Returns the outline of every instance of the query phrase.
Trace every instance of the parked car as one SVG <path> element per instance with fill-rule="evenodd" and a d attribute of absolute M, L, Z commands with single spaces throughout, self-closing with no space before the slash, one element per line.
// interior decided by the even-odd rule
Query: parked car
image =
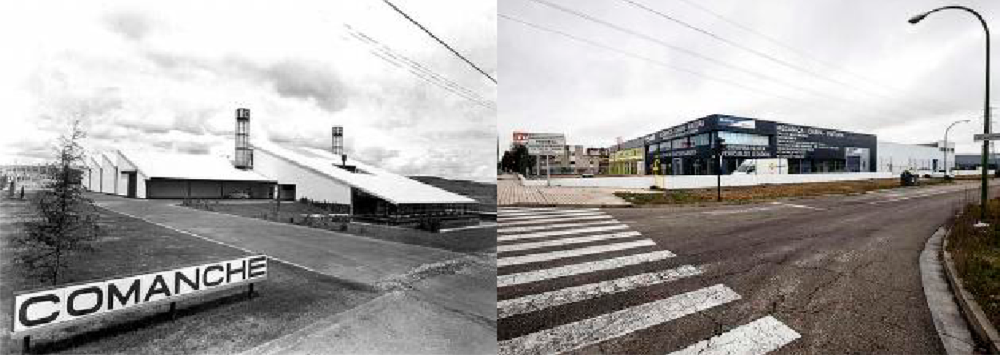
<path fill-rule="evenodd" d="M 249 199 L 250 197 L 248 193 L 244 192 L 233 192 L 226 195 L 226 198 L 231 199 Z"/>

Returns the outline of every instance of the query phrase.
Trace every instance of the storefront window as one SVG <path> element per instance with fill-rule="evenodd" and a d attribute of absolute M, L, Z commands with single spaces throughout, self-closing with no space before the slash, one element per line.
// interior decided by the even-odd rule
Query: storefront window
<path fill-rule="evenodd" d="M 769 146 L 769 140 L 768 136 L 736 132 L 721 131 L 717 133 L 721 139 L 725 140 L 725 144 L 733 144 L 759 146 Z"/>
<path fill-rule="evenodd" d="M 704 133 L 692 137 L 692 145 L 695 146 L 706 146 L 710 144 L 710 140 L 709 135 L 708 133 Z"/>

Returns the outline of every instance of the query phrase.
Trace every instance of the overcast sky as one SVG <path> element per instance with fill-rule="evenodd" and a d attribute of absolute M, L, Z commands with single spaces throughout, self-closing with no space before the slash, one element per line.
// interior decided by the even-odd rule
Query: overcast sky
<path fill-rule="evenodd" d="M 959 152 L 979 152 L 971 136 L 983 131 L 984 35 L 980 23 L 970 14 L 953 10 L 936 13 L 915 26 L 906 21 L 914 14 L 956 2 L 977 9 L 1000 34 L 1000 1 L 830 0 L 661 0 L 545 0 L 556 7 L 530 0 L 501 0 L 499 13 L 596 43 L 591 45 L 503 18 L 498 20 L 501 86 L 497 128 L 506 147 L 512 130 L 565 133 L 569 144 L 605 147 L 615 143 L 616 137 L 633 138 L 714 113 L 727 114 L 877 134 L 880 141 L 923 143 L 941 140 L 946 126 L 955 119 L 973 119 L 973 123 L 954 127 L 949 137 Z M 999 44 L 994 34 L 993 102 L 1000 107 Z M 711 34 L 710 35 L 668 20 L 665 15 Z M 564 10 L 577 12 L 593 19 L 587 20 Z M 1000 120 L 1000 110 L 995 110 L 995 120 Z M 639 33 L 634 36 L 618 29 Z"/>
<path fill-rule="evenodd" d="M 496 123 L 495 118 L 496 86 L 379 0 L 323 1 L 284 1 L 7 1 L 0 5 L 0 49 L 4 53 L 0 73 L 0 100 L 3 104 L 0 163 L 31 162 L 51 156 L 51 144 L 73 116 L 82 119 L 88 133 L 87 146 L 94 150 L 125 148 L 208 154 L 230 154 L 235 108 L 251 108 L 251 140 L 267 139 L 284 144 L 330 148 L 330 126 L 344 125 L 347 150 L 356 158 L 405 174 L 426 174 L 487 181 L 495 178 Z M 491 0 L 394 0 L 397 5 L 493 76 L 496 70 L 496 2 Z M 463 91 L 464 98 L 451 91 Z"/>

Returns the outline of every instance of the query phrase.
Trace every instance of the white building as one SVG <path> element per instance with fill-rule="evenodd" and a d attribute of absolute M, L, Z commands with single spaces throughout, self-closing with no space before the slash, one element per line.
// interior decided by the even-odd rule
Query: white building
<path fill-rule="evenodd" d="M 151 153 L 119 150 L 95 155 L 87 162 L 82 183 L 92 191 L 134 198 L 166 198 L 175 199 L 196 198 L 211 199 L 232 198 L 273 199 L 277 196 L 284 200 L 307 199 L 318 202 L 350 206 L 353 215 L 409 223 L 429 215 L 464 215 L 476 204 L 475 200 L 392 173 L 344 155 L 336 155 L 329 151 L 314 148 L 288 147 L 268 142 L 249 143 L 249 109 L 238 109 L 234 160 L 217 156 L 164 153 Z"/>
<path fill-rule="evenodd" d="M 881 172 L 902 173 L 905 169 L 914 172 L 930 172 L 943 171 L 945 167 L 945 154 L 943 141 L 925 144 L 904 144 L 880 141 L 877 144 L 878 167 L 877 171 Z M 947 155 L 947 164 L 950 168 L 954 168 L 955 162 L 954 143 L 949 141 Z"/>

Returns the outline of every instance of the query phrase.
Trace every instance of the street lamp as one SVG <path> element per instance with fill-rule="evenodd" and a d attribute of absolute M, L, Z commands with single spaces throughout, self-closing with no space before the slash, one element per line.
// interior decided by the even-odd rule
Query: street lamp
<path fill-rule="evenodd" d="M 979 20 L 985 32 L 985 36 L 986 45 L 985 52 L 986 57 L 985 72 L 984 123 L 984 134 L 990 134 L 990 39 L 989 30 L 986 22 L 980 14 L 969 8 L 962 6 L 953 6 L 942 7 L 911 17 L 908 21 L 912 24 L 916 24 L 932 13 L 943 10 L 962 10 L 972 14 Z M 979 226 L 984 226 L 987 213 L 988 185 L 987 177 L 988 171 L 988 163 L 987 156 L 989 153 L 989 140 L 984 140 L 983 143 L 981 161 L 982 166 L 980 212 L 980 221 Z"/>
<path fill-rule="evenodd" d="M 961 123 L 967 123 L 971 120 L 959 120 L 950 124 L 947 128 L 944 135 L 944 175 L 947 180 L 949 170 L 947 162 L 948 150 L 948 134 L 951 128 L 955 125 Z"/>

